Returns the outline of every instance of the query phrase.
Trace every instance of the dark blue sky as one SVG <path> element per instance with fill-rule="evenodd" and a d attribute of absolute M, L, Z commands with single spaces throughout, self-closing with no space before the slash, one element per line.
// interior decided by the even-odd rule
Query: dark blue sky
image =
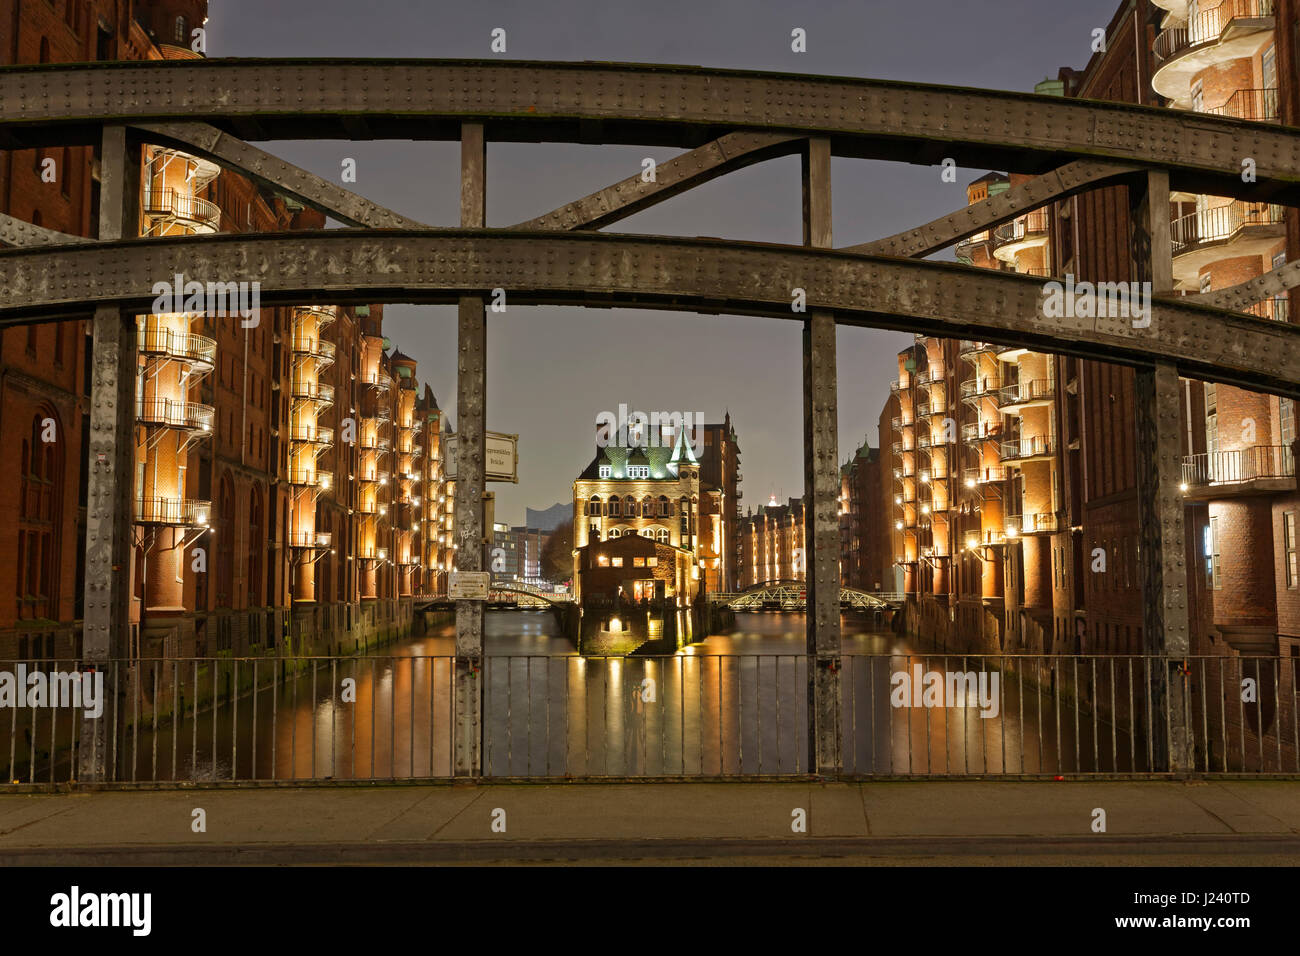
<path fill-rule="evenodd" d="M 507 59 L 651 62 L 831 74 L 1026 91 L 1062 66 L 1083 67 L 1089 56 L 1093 29 L 1106 27 L 1118 5 L 1114 0 L 893 0 L 882 2 L 739 0 L 464 0 L 210 0 L 209 56 L 489 57 L 492 28 L 507 30 Z M 570 483 L 591 457 L 595 415 L 626 402 L 633 409 L 702 412 L 713 421 L 730 409 L 743 454 L 745 506 L 802 494 L 802 409 L 799 323 L 776 319 L 553 307 L 516 307 L 489 317 L 488 424 L 494 430 L 520 433 L 520 485 L 495 484 L 498 520 L 522 524 L 525 509 L 570 500 Z M 800 161 L 791 156 L 733 173 L 614 225 L 612 231 L 800 242 Z M 337 178 L 345 156 L 357 159 L 357 182 L 349 188 L 433 226 L 458 223 L 458 144 L 406 142 L 276 142 L 269 149 L 323 176 Z M 675 150 L 548 144 L 489 144 L 487 225 L 502 226 L 525 220 L 639 171 L 642 158 L 668 159 Z M 986 170 L 961 170 L 956 184 L 943 184 L 937 168 L 842 159 L 833 161 L 834 244 L 862 242 L 928 221 L 965 203 L 965 184 Z M 876 445 L 876 423 L 906 334 L 845 327 L 838 332 L 840 459 L 867 438 Z M 451 307 L 389 306 L 385 326 L 394 343 L 413 357 L 444 408 L 455 414 L 455 313 Z M 807 53 L 792 53 L 789 36 L 796 26 L 807 31 Z"/>

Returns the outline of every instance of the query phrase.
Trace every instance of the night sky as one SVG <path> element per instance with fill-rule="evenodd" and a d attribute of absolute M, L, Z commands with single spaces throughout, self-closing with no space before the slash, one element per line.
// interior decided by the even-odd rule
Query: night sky
<path fill-rule="evenodd" d="M 1092 29 L 1107 26 L 1117 0 L 894 0 L 887 2 L 736 0 L 464 0 L 210 0 L 209 57 L 404 57 L 622 61 L 817 73 L 1026 91 L 1064 66 L 1080 68 L 1089 60 Z M 521 525 L 525 506 L 540 508 L 571 498 L 571 482 L 592 456 L 595 415 L 625 403 L 632 409 L 701 412 L 713 422 L 729 409 L 740 440 L 746 507 L 802 494 L 802 408 L 799 322 L 764 318 L 558 307 L 510 307 L 505 314 L 488 313 L 488 428 L 520 435 L 520 484 L 495 483 L 497 520 Z M 611 226 L 608 231 L 800 243 L 800 160 L 794 155 L 727 175 Z M 269 150 L 337 183 L 343 158 L 357 159 L 357 182 L 347 188 L 432 226 L 458 225 L 459 147 L 457 143 L 276 141 Z M 642 157 L 669 160 L 677 151 L 643 147 L 489 143 L 487 224 L 502 227 L 533 217 L 640 171 Z M 965 185 L 987 170 L 960 170 L 956 184 L 941 183 L 938 168 L 836 158 L 833 164 L 834 245 L 868 241 L 930 220 L 965 204 Z M 906 334 L 842 327 L 838 333 L 840 458 L 844 461 L 865 437 L 875 446 L 877 422 Z M 388 306 L 384 329 L 396 345 L 419 362 L 418 374 L 455 419 L 455 307 Z M 507 30 L 507 53 L 491 54 L 489 33 L 498 26 Z M 791 52 L 791 29 L 807 30 L 807 53 Z"/>

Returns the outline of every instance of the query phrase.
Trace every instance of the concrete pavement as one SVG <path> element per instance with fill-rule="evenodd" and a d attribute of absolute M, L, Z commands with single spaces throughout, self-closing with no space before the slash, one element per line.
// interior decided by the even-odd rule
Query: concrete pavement
<path fill-rule="evenodd" d="M 1300 865 L 1300 781 L 1224 781 L 1175 782 L 1003 782 L 971 781 L 875 782 L 413 785 L 224 788 L 0 794 L 0 865 L 221 864 L 321 863 L 668 862 L 1135 864 Z M 1105 812 L 1105 832 L 1093 832 L 1098 809 Z"/>

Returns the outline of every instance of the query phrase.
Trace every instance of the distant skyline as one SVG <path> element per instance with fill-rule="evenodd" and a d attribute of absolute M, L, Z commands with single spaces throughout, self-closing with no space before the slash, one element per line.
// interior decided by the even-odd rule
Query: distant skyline
<path fill-rule="evenodd" d="M 507 59 L 624 61 L 803 72 L 1026 91 L 1064 66 L 1081 67 L 1089 60 L 1093 29 L 1108 25 L 1117 0 L 1084 0 L 1063 6 L 1025 0 L 912 4 L 829 1 L 816 4 L 746 0 L 614 4 L 595 0 L 454 3 L 371 0 L 364 4 L 318 0 L 211 0 L 208 56 L 489 58 L 492 28 L 507 30 Z M 800 323 L 792 320 L 631 310 L 538 306 L 488 315 L 488 428 L 519 435 L 519 484 L 493 483 L 497 521 L 523 525 L 525 510 L 571 499 L 571 481 L 590 459 L 595 416 L 622 403 L 648 411 L 698 411 L 715 423 L 730 409 L 742 452 L 746 508 L 803 494 Z M 798 243 L 802 237 L 799 157 L 785 157 L 735 172 L 617 223 L 607 231 Z M 266 149 L 336 182 L 344 158 L 357 160 L 356 192 L 433 226 L 458 223 L 459 145 L 445 142 L 275 142 Z M 528 219 L 631 175 L 647 155 L 661 163 L 679 151 L 646 147 L 489 143 L 487 225 L 503 226 Z M 836 158 L 832 166 L 835 245 L 871 240 L 920 224 L 965 205 L 965 185 L 988 170 L 959 169 L 956 183 L 941 183 L 937 168 Z M 840 461 L 866 440 L 877 446 L 876 426 L 906 333 L 842 327 L 838 332 Z M 385 308 L 385 334 L 419 364 L 418 374 L 456 422 L 456 327 L 454 307 L 391 305 Z M 789 34 L 797 26 L 807 31 L 807 53 L 792 53 Z"/>

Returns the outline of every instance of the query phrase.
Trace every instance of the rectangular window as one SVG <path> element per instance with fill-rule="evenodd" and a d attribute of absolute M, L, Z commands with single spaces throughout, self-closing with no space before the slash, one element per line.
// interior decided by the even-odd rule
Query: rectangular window
<path fill-rule="evenodd" d="M 623 557 L 614 557 L 611 559 L 613 567 L 623 567 Z"/>
<path fill-rule="evenodd" d="M 1261 69 L 1262 85 L 1264 89 L 1275 89 L 1277 85 L 1276 54 L 1274 44 L 1270 43 L 1261 56 Z"/>
<path fill-rule="evenodd" d="M 1279 400 L 1279 425 L 1281 444 L 1288 446 L 1295 441 L 1295 405 L 1293 399 L 1283 398 Z"/>
<path fill-rule="evenodd" d="M 646 567 L 657 567 L 658 563 L 658 559 L 657 556 L 646 557 Z"/>
<path fill-rule="evenodd" d="M 645 558 L 638 556 L 633 558 L 633 567 L 645 567 Z"/>
<path fill-rule="evenodd" d="M 1293 511 L 1283 513 L 1283 527 L 1284 561 L 1287 589 L 1293 589 L 1297 588 L 1297 557 L 1296 526 L 1297 514 Z"/>
<path fill-rule="evenodd" d="M 1207 584 L 1212 589 L 1221 589 L 1219 540 L 1218 531 L 1218 517 L 1210 517 L 1206 532 Z"/>

